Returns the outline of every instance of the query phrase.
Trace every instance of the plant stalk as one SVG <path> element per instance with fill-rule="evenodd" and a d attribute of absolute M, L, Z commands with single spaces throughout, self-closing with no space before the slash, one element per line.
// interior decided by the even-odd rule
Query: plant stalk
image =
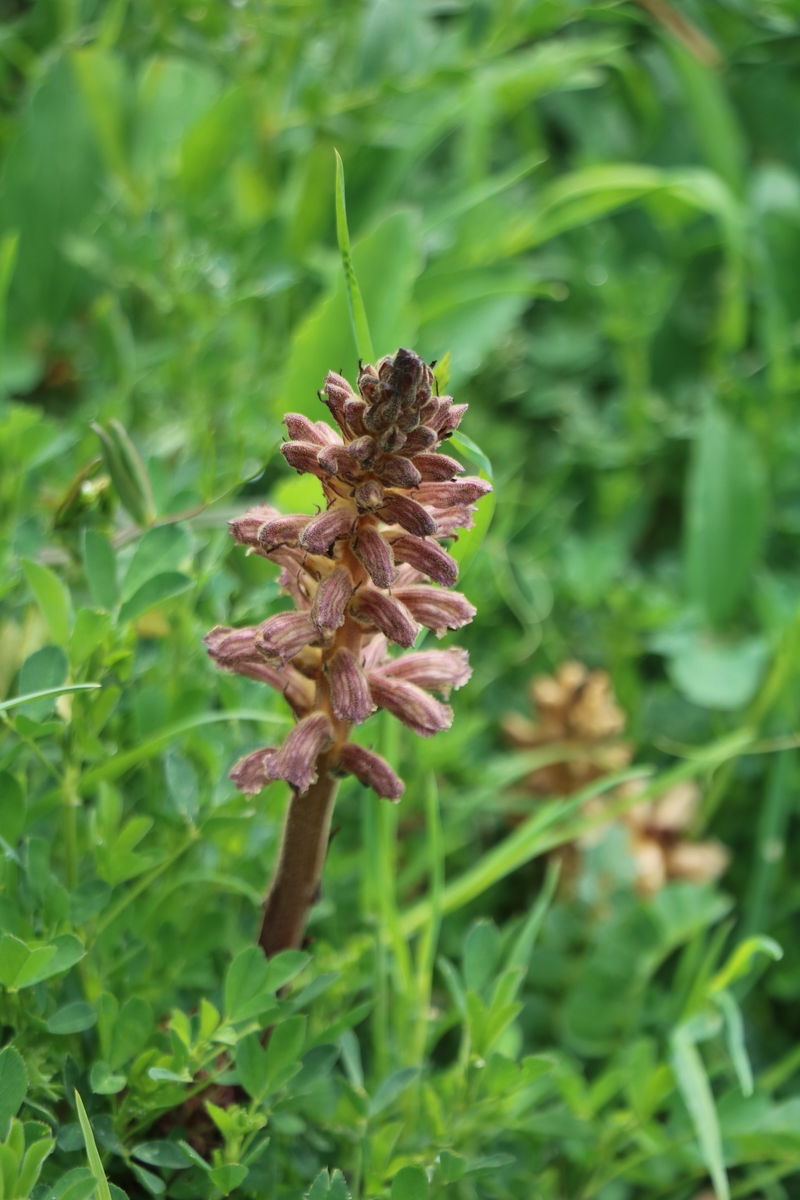
<path fill-rule="evenodd" d="M 327 853 L 332 814 L 339 782 L 329 771 L 329 754 L 323 754 L 318 762 L 318 779 L 303 796 L 292 790 L 286 815 L 280 851 L 273 877 L 264 905 L 259 944 L 268 958 L 283 950 L 300 948 L 311 909 L 318 898 L 321 878 Z"/>

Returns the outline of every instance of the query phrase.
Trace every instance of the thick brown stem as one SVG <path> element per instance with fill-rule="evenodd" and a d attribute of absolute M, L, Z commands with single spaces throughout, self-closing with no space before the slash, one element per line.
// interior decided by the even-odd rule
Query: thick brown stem
<path fill-rule="evenodd" d="M 311 909 L 316 900 L 327 852 L 332 813 L 339 781 L 327 770 L 327 756 L 321 756 L 317 782 L 303 795 L 292 792 L 286 815 L 280 852 L 269 891 L 264 904 L 259 943 L 268 957 L 287 949 L 295 949 L 301 946 Z"/>

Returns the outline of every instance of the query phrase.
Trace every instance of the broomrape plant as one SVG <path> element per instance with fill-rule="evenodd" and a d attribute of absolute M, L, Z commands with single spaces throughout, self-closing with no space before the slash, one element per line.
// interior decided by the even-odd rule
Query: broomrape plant
<path fill-rule="evenodd" d="M 468 681 L 471 672 L 464 649 L 412 651 L 423 626 L 441 636 L 470 622 L 476 611 L 463 594 L 451 590 L 458 576 L 457 564 L 440 542 L 472 526 L 476 501 L 492 489 L 484 479 L 463 476 L 462 464 L 437 450 L 459 425 L 467 407 L 435 394 L 433 370 L 415 352 L 403 348 L 359 370 L 356 392 L 345 378 L 330 371 L 320 395 L 341 431 L 293 412 L 284 417 L 290 439 L 280 449 L 289 465 L 320 480 L 326 507 L 316 515 L 284 515 L 261 503 L 230 524 L 236 541 L 281 566 L 280 584 L 296 605 L 253 628 L 214 627 L 205 639 L 210 655 L 221 668 L 249 676 L 281 691 L 298 721 L 281 745 L 261 748 L 238 761 L 230 775 L 243 792 L 254 795 L 272 780 L 285 780 L 292 788 L 280 855 L 265 905 L 260 944 L 268 955 L 300 944 L 323 869 L 338 778 L 351 773 L 381 797 L 399 801 L 405 786 L 386 759 L 351 739 L 352 729 L 383 708 L 423 738 L 451 727 L 453 710 L 431 693 L 445 696 Z M 390 645 L 407 652 L 393 657 Z"/>

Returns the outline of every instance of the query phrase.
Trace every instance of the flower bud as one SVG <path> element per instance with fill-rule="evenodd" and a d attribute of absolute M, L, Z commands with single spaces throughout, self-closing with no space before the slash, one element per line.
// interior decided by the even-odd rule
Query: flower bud
<path fill-rule="evenodd" d="M 405 786 L 389 765 L 382 757 L 363 747 L 354 743 L 347 743 L 341 748 L 340 765 L 346 771 L 353 774 L 363 786 L 369 787 L 381 798 L 385 798 L 395 802 L 400 799 Z"/>
<path fill-rule="evenodd" d="M 429 737 L 451 726 L 453 718 L 452 708 L 436 700 L 421 688 L 411 683 L 387 678 L 375 671 L 368 676 L 372 698 L 376 705 L 387 710 L 420 736 Z"/>
<path fill-rule="evenodd" d="M 331 702 L 334 713 L 340 720 L 359 723 L 367 719 L 373 710 L 373 706 L 366 674 L 353 653 L 345 647 L 339 647 L 327 664 L 331 694 Z"/>
<path fill-rule="evenodd" d="M 351 478 L 353 473 L 357 468 L 357 463 L 352 453 L 350 445 L 346 446 L 339 444 L 331 444 L 320 450 L 317 457 L 317 461 L 327 475 L 340 475 Z"/>
<path fill-rule="evenodd" d="M 301 533 L 311 519 L 307 514 L 296 514 L 277 517 L 265 522 L 259 527 L 256 537 L 257 542 L 264 550 L 269 551 L 286 544 L 296 544 Z"/>
<path fill-rule="evenodd" d="M 312 520 L 302 533 L 299 540 L 304 549 L 314 554 L 327 554 L 335 540 L 347 536 L 350 532 L 354 522 L 355 512 L 348 506 L 337 506 L 329 509 Z"/>
<path fill-rule="evenodd" d="M 367 586 L 357 590 L 350 603 L 350 608 L 356 618 L 375 626 L 391 640 L 404 647 L 412 646 L 420 628 L 411 617 L 409 611 L 392 597 L 372 587 Z"/>
<path fill-rule="evenodd" d="M 260 656 L 255 645 L 256 629 L 252 626 L 238 629 L 216 625 L 203 639 L 208 649 L 209 656 L 223 669 L 234 669 L 239 663 L 260 661 Z"/>
<path fill-rule="evenodd" d="M 381 677 L 406 681 L 427 690 L 439 691 L 447 696 L 451 688 L 460 688 L 468 681 L 472 673 L 467 653 L 464 649 L 456 647 L 445 650 L 435 650 L 407 653 L 375 669 Z"/>
<path fill-rule="evenodd" d="M 380 484 L 375 480 L 367 480 L 356 488 L 353 494 L 353 499 L 360 513 L 377 512 L 383 505 L 386 499 L 384 491 Z"/>
<path fill-rule="evenodd" d="M 438 440 L 436 432 L 425 425 L 420 425 L 409 434 L 403 447 L 403 454 L 411 457 L 417 454 L 429 451 L 435 446 Z"/>
<path fill-rule="evenodd" d="M 376 587 L 381 588 L 390 588 L 396 575 L 391 547 L 375 527 L 370 525 L 364 525 L 359 528 L 357 540 L 352 544 L 353 553 L 366 569 Z"/>
<path fill-rule="evenodd" d="M 420 585 L 395 590 L 394 597 L 402 603 L 419 623 L 435 631 L 437 636 L 441 637 L 449 630 L 459 628 L 469 623 L 475 615 L 476 610 L 462 594 L 425 585 Z"/>
<path fill-rule="evenodd" d="M 439 453 L 422 453 L 415 456 L 413 464 L 424 481 L 429 482 L 439 482 L 452 480 L 454 476 L 464 471 L 464 467 L 456 460 L 446 455 Z"/>
<path fill-rule="evenodd" d="M 314 444 L 300 441 L 290 441 L 280 445 L 280 450 L 289 465 L 302 474 L 308 473 L 313 474 L 320 478 L 324 478 L 326 471 L 318 462 L 319 446 Z"/>
<path fill-rule="evenodd" d="M 440 412 L 438 416 L 438 424 L 434 426 L 439 432 L 441 438 L 449 437 L 459 426 L 468 408 L 467 404 L 453 405 L 451 402 L 450 406 Z"/>
<path fill-rule="evenodd" d="M 323 391 L 319 397 L 326 403 L 340 428 L 344 428 L 345 423 L 344 412 L 347 402 L 357 398 L 348 381 L 341 376 L 333 372 L 329 372 L 325 380 Z"/>
<path fill-rule="evenodd" d="M 328 632 L 343 626 L 345 609 L 353 591 L 353 580 L 347 567 L 339 566 L 319 583 L 311 608 L 311 619 L 318 630 Z"/>
<path fill-rule="evenodd" d="M 279 516 L 277 509 L 269 505 L 261 504 L 249 510 L 240 517 L 229 522 L 230 531 L 235 540 L 240 544 L 254 547 L 258 547 L 258 532 L 262 525 L 271 519 Z"/>
<path fill-rule="evenodd" d="M 436 509 L 436 518 L 438 529 L 437 537 L 447 537 L 456 535 L 458 531 L 463 529 L 467 530 L 472 528 L 474 524 L 475 507 L 467 505 L 457 505 L 452 507 L 443 509 Z"/>
<path fill-rule="evenodd" d="M 323 713 L 315 713 L 302 719 L 291 730 L 269 765 L 273 778 L 284 779 L 295 787 L 302 795 L 317 778 L 316 761 L 320 753 L 333 742 L 333 730 L 328 716 Z"/>
<path fill-rule="evenodd" d="M 277 614 L 266 620 L 256 631 L 255 642 L 256 647 L 267 661 L 285 663 L 301 650 L 307 643 L 312 641 L 318 636 L 306 612 L 286 611 Z"/>
<path fill-rule="evenodd" d="M 359 437 L 348 445 L 348 450 L 352 458 L 360 465 L 366 467 L 373 459 L 377 452 L 377 446 L 373 437 L 369 435 L 365 435 Z"/>
<path fill-rule="evenodd" d="M 427 510 L 414 500 L 402 495 L 393 494 L 388 497 L 381 511 L 383 520 L 391 524 L 398 524 L 409 533 L 420 538 L 436 532 L 437 528 L 436 522 Z"/>
<path fill-rule="evenodd" d="M 392 548 L 396 562 L 407 563 L 422 573 L 445 587 L 449 587 L 456 583 L 458 575 L 458 566 L 455 560 L 440 546 L 436 542 L 410 535 L 392 539 Z"/>
<path fill-rule="evenodd" d="M 417 487 L 421 483 L 422 477 L 415 463 L 404 457 L 389 455 L 384 455 L 374 468 L 382 483 L 388 487 L 411 488 Z"/>
<path fill-rule="evenodd" d="M 230 777 L 240 791 L 247 795 L 254 795 L 261 791 L 264 786 L 276 777 L 271 770 L 272 762 L 276 754 L 276 749 L 269 747 L 264 747 L 244 757 L 237 762 L 230 772 Z"/>
<path fill-rule="evenodd" d="M 419 503 L 438 507 L 448 507 L 456 505 L 471 505 L 492 490 L 490 482 L 476 477 L 469 477 L 462 480 L 454 480 L 447 482 L 428 482 L 421 484 L 416 493 Z"/>
<path fill-rule="evenodd" d="M 356 438 L 361 439 L 366 433 L 366 428 L 363 418 L 367 408 L 366 404 L 363 400 L 357 399 L 351 399 L 346 402 L 344 406 L 344 419 L 349 429 Z"/>
<path fill-rule="evenodd" d="M 302 414 L 288 413 L 284 415 L 283 422 L 286 426 L 290 440 L 314 444 L 322 447 L 328 445 L 329 441 L 321 432 L 316 424 Z"/>

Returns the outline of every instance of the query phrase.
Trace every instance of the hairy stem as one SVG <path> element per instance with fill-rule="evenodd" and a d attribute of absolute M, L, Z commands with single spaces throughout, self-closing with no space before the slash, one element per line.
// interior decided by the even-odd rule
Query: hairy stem
<path fill-rule="evenodd" d="M 318 765 L 318 779 L 304 795 L 292 792 L 286 815 L 280 852 L 264 907 L 259 943 L 268 958 L 285 949 L 295 949 L 301 946 L 311 908 L 318 898 L 319 886 L 327 852 L 332 814 L 339 782 L 328 770 L 328 755 L 321 755 Z"/>

